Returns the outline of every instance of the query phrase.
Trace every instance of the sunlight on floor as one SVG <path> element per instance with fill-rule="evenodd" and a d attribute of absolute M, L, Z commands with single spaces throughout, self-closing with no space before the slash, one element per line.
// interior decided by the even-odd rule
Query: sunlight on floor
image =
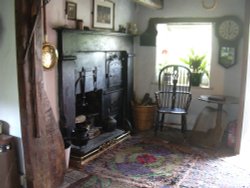
<path fill-rule="evenodd" d="M 250 147 L 244 147 L 243 149 L 242 147 L 240 154 L 235 156 L 227 157 L 224 158 L 224 160 L 237 166 L 250 172 L 250 164 L 249 160 L 250 158 Z M 250 146 L 250 140 L 248 141 L 246 141 L 248 142 L 243 145 L 247 146 Z"/>

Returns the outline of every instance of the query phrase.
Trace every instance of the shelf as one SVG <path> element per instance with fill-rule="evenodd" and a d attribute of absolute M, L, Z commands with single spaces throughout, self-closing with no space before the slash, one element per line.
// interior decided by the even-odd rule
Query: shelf
<path fill-rule="evenodd" d="M 77 33 L 81 34 L 98 35 L 116 36 L 123 37 L 130 37 L 135 36 L 130 34 L 118 32 L 106 30 L 83 30 L 68 28 L 61 27 L 59 28 L 55 28 L 55 30 L 63 32 Z"/>

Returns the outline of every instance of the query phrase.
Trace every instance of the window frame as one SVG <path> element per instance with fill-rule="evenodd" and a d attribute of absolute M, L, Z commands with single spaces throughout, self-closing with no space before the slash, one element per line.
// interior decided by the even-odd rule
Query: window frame
<path fill-rule="evenodd" d="M 161 23 L 156 25 L 157 31 L 161 33 L 161 35 L 156 34 L 156 61 L 155 68 L 156 72 L 155 73 L 156 77 L 157 77 L 161 63 L 159 65 L 160 61 L 158 58 L 162 59 L 163 58 L 159 52 L 165 49 L 166 47 L 163 42 L 164 48 L 164 49 L 158 49 L 158 47 L 161 48 L 162 44 L 159 45 L 159 38 L 157 37 L 160 37 L 161 41 L 165 40 L 166 34 L 167 36 L 168 30 L 164 35 L 164 31 L 160 32 L 161 28 L 165 26 L 170 28 L 173 27 L 172 29 L 178 32 L 183 32 L 185 30 L 180 30 L 178 31 L 178 27 L 185 27 L 190 30 L 195 30 L 191 27 L 194 26 L 198 29 L 197 26 L 203 26 L 207 29 L 204 30 L 208 30 L 208 26 L 210 31 L 208 39 L 209 38 L 210 39 L 208 43 L 210 43 L 209 46 L 208 54 L 206 54 L 208 59 L 207 60 L 207 66 L 208 76 L 202 77 L 202 79 L 200 87 L 202 87 L 209 88 L 210 86 L 209 79 L 210 81 L 209 76 L 211 73 L 211 66 L 213 39 L 213 35 L 214 27 L 213 23 L 209 22 L 180 22 L 176 23 L 176 22 L 165 24 L 167 23 Z M 179 60 L 175 59 L 174 63 L 185 66 L 189 68 L 191 68 L 187 65 Z M 183 58 L 189 55 L 192 52 L 187 52 L 182 52 L 187 54 L 186 55 L 179 58 Z M 193 48 L 191 44 L 189 50 L 194 49 L 195 48 Z M 203 52 L 199 52 L 202 53 L 199 55 L 203 55 Z M 169 64 L 166 64 L 162 66 L 165 66 Z M 202 40 L 203 36 L 199 41 Z M 185 37 L 183 39 L 185 42 Z M 172 49 L 170 46 L 172 46 L 173 45 L 168 46 Z M 203 50 L 204 52 L 204 47 Z M 171 40 L 170 43 L 171 44 Z"/>
<path fill-rule="evenodd" d="M 143 46 L 156 46 L 156 40 L 157 30 L 156 28 L 157 24 L 163 24 L 176 23 L 181 22 L 179 23 L 188 22 L 186 23 L 191 22 L 198 23 L 211 22 L 214 26 L 218 19 L 219 18 L 190 18 L 186 17 L 188 18 L 150 18 L 148 24 L 148 26 L 145 32 L 140 35 L 140 45 Z M 215 36 L 215 27 L 213 27 L 214 33 Z"/>
<path fill-rule="evenodd" d="M 150 18 L 148 22 L 148 26 L 144 33 L 143 32 L 140 36 L 140 46 L 147 46 L 156 47 L 157 28 L 157 24 L 161 24 L 178 23 L 178 22 L 183 23 L 193 22 L 194 23 L 202 23 L 206 22 L 212 24 L 212 49 L 211 54 L 210 73 L 210 81 L 209 88 L 205 87 L 204 89 L 211 89 L 213 83 L 212 79 L 213 75 L 215 62 L 219 61 L 215 59 L 218 57 L 215 55 L 217 52 L 217 48 L 215 42 L 218 41 L 215 34 L 215 26 L 219 19 L 219 17 L 208 18 L 208 17 L 201 18 L 197 17 L 195 18 L 191 17 L 179 18 L 161 18 L 155 17 L 157 18 Z"/>

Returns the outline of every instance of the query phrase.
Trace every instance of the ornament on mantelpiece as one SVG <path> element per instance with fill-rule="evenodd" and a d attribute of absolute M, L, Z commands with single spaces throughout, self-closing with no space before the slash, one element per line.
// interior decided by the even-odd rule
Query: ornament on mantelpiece
<path fill-rule="evenodd" d="M 215 8 L 217 4 L 217 0 L 202 0 L 202 6 L 204 9 L 211 10 Z"/>
<path fill-rule="evenodd" d="M 138 30 L 137 25 L 136 23 L 127 23 L 127 33 L 134 35 L 137 35 L 138 34 Z"/>
<path fill-rule="evenodd" d="M 84 30 L 84 24 L 83 20 L 79 19 L 77 19 L 76 22 L 76 29 L 83 30 Z"/>

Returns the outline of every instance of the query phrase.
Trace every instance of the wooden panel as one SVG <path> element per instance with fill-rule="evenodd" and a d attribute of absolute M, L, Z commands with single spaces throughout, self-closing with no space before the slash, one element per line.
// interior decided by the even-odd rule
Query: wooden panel
<path fill-rule="evenodd" d="M 122 33 L 108 32 L 85 31 L 76 30 L 68 29 L 57 29 L 59 41 L 59 54 L 63 56 L 71 55 L 75 55 L 75 53 L 82 52 L 93 51 L 97 52 L 98 51 L 112 51 L 123 50 L 129 52 L 127 53 L 132 53 L 133 51 L 133 37 L 130 35 Z"/>
<path fill-rule="evenodd" d="M 41 49 L 43 40 L 41 16 L 41 1 L 33 0 L 28 1 L 24 0 L 15 1 L 16 15 L 17 56 L 18 70 L 19 99 L 20 103 L 21 124 L 24 153 L 27 187 L 32 188 L 54 188 L 59 186 L 63 180 L 65 168 L 64 143 L 57 123 L 54 116 L 46 93 L 44 89 L 43 80 L 43 71 L 41 63 Z"/>

